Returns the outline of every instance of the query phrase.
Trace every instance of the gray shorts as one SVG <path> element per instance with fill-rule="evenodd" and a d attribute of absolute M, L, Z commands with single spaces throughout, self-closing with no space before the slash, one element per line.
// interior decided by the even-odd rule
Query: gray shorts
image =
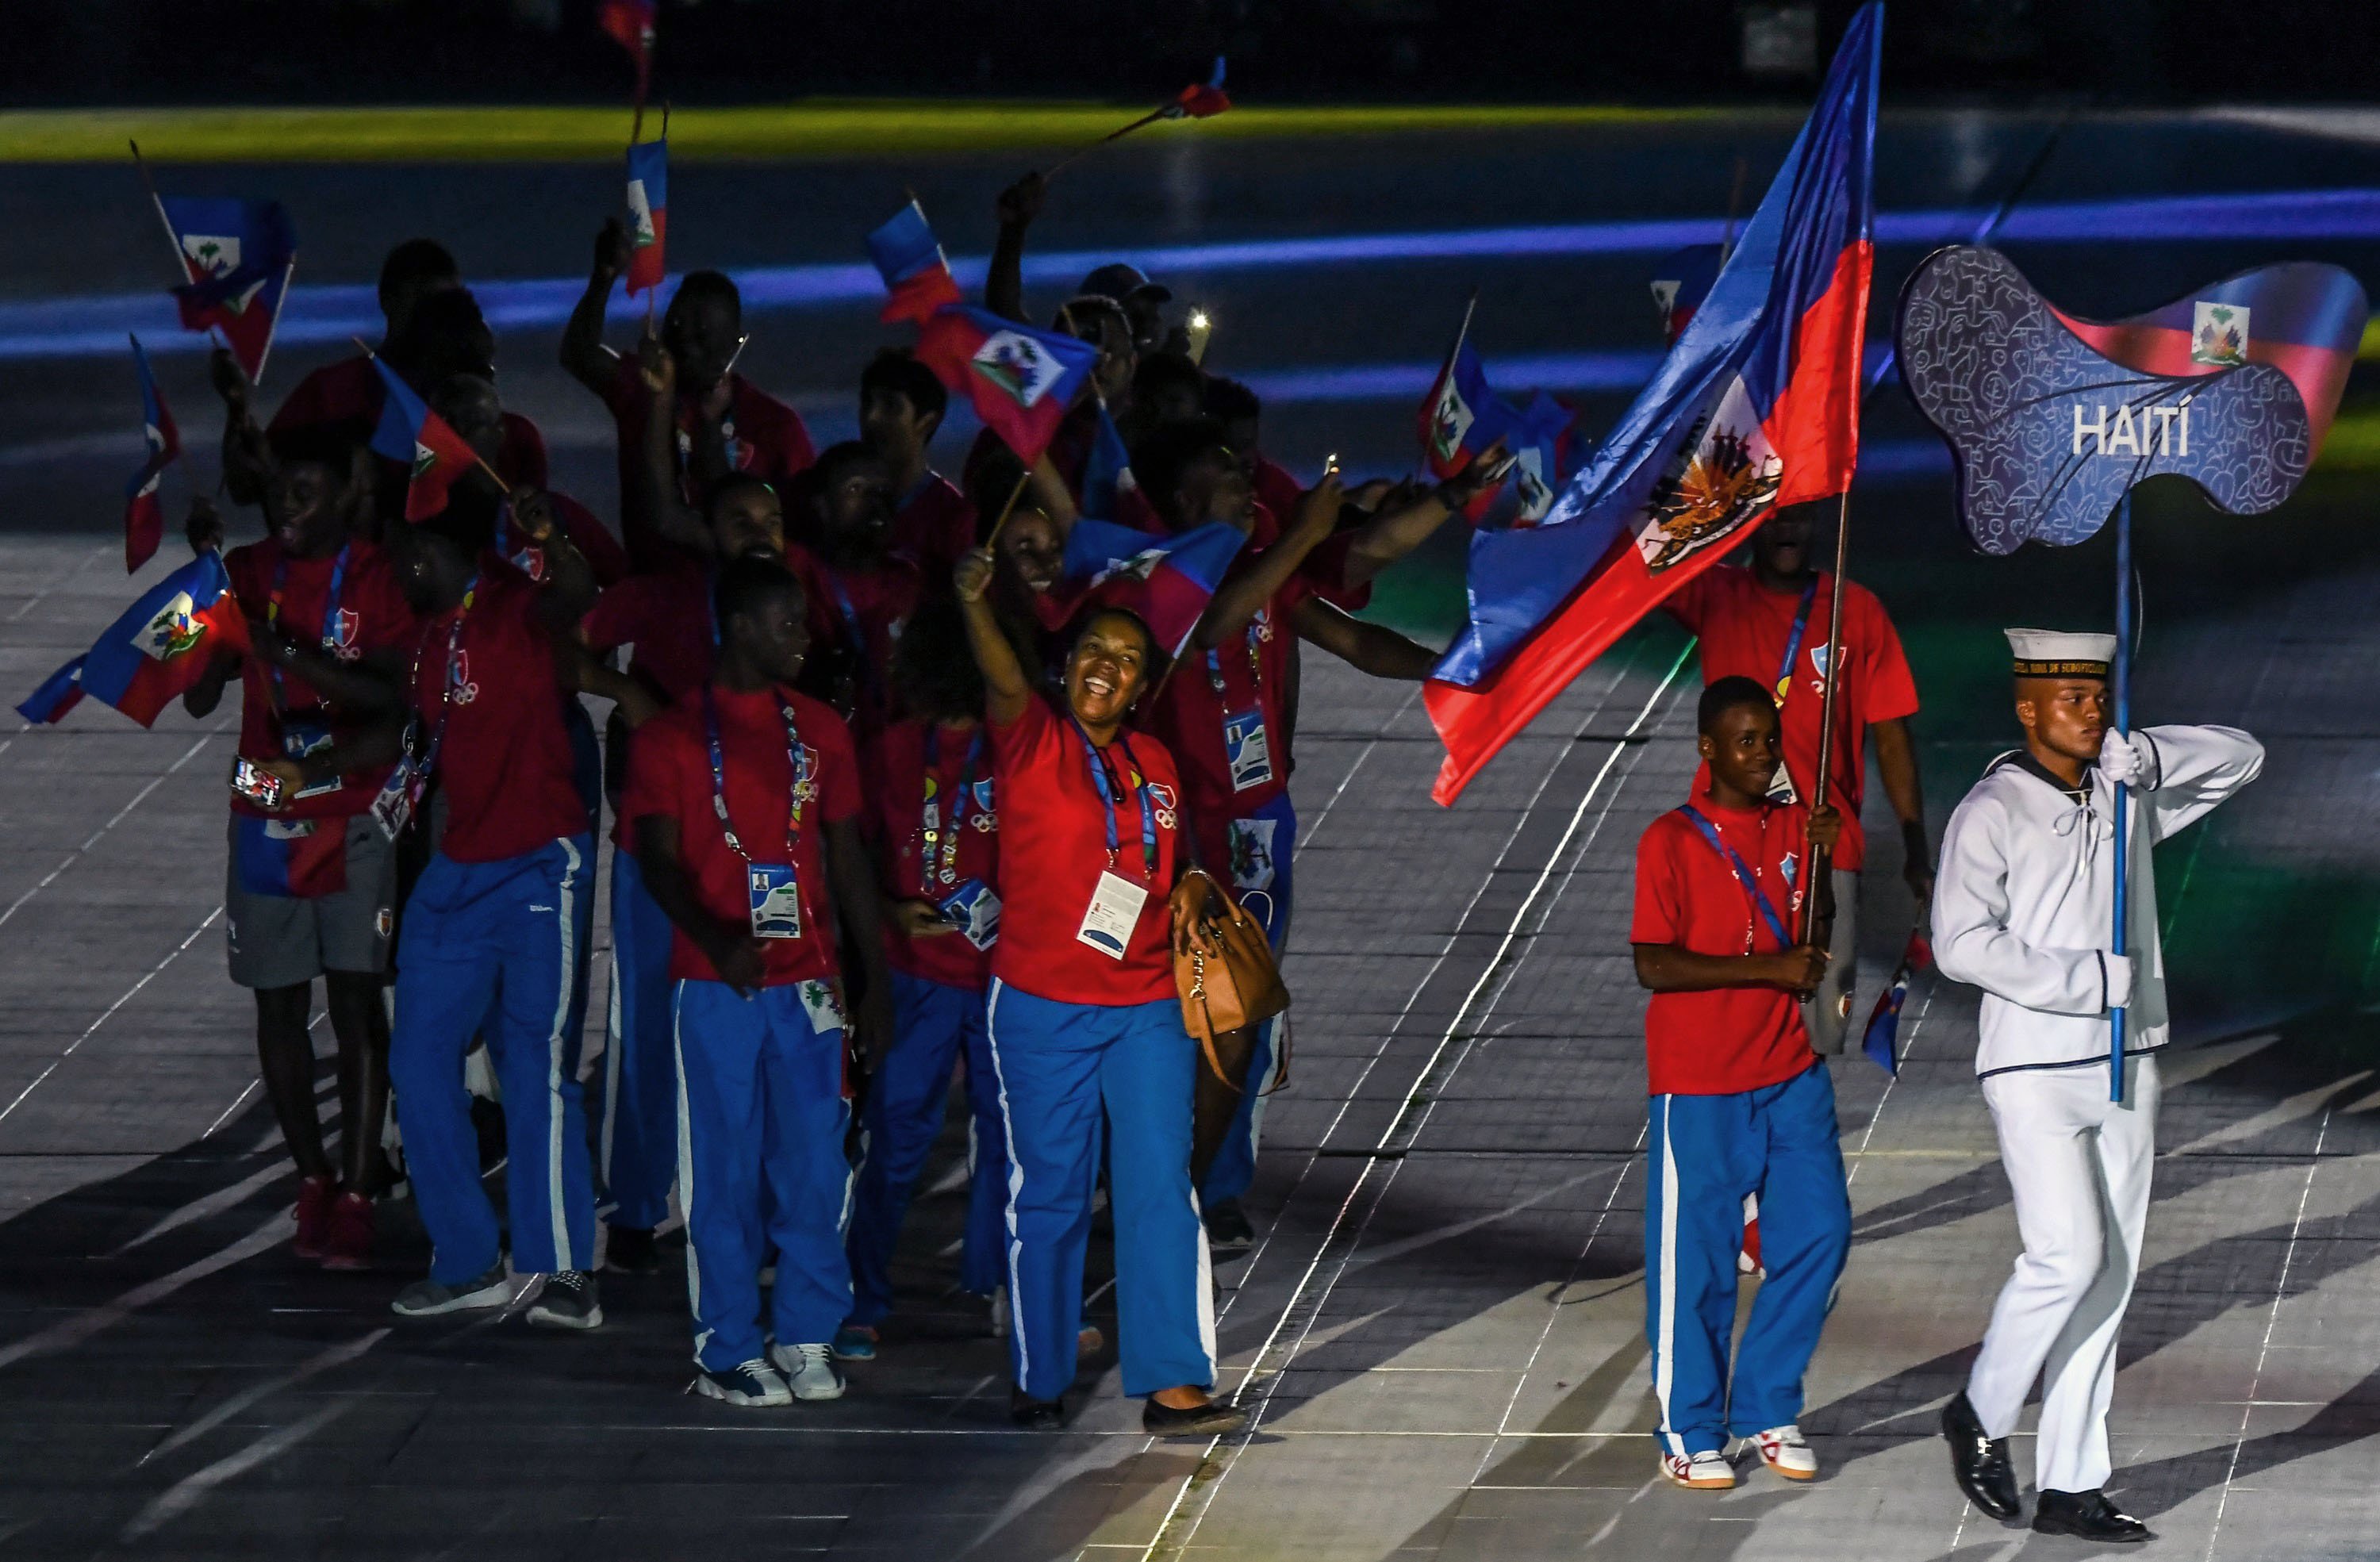
<path fill-rule="evenodd" d="M 392 845 L 367 812 L 346 821 L 346 889 L 333 894 L 310 899 L 254 894 L 242 889 L 234 854 L 239 849 L 237 817 L 229 828 L 225 898 L 229 975 L 236 984 L 255 990 L 308 984 L 326 972 L 380 975 L 386 971 L 394 920 L 395 865 Z M 337 829 L 341 820 L 320 820 L 319 829 Z"/>

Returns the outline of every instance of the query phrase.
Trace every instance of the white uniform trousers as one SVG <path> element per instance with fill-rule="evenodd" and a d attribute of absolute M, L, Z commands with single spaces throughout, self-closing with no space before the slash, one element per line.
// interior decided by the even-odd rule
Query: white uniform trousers
<path fill-rule="evenodd" d="M 2111 1103 L 2105 1066 L 2012 1072 L 1985 1078 L 1981 1085 L 1994 1119 L 2024 1249 L 1996 1303 L 1966 1390 L 1987 1435 L 1998 1439 L 2014 1430 L 2035 1376 L 2046 1379 L 2036 1448 L 2038 1488 L 2079 1493 L 2102 1488 L 2111 1471 L 2106 1420 L 2115 1374 L 2118 1334 L 2136 1274 L 2150 1193 L 2159 1084 L 2154 1056 L 2131 1059 L 2124 1103 Z"/>

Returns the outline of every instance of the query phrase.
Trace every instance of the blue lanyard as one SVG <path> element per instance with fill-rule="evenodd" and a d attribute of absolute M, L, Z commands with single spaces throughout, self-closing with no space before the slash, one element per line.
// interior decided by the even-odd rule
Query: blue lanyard
<path fill-rule="evenodd" d="M 938 725 L 929 725 L 926 730 L 924 756 L 925 798 L 921 805 L 922 872 L 929 883 L 937 875 L 943 885 L 956 884 L 956 862 L 962 838 L 961 831 L 985 744 L 984 733 L 979 725 L 970 739 L 948 819 L 946 835 L 934 803 L 935 780 L 941 765 Z M 939 837 L 940 863 L 936 860 Z"/>
<path fill-rule="evenodd" d="M 336 649 L 335 630 L 343 595 L 344 575 L 348 563 L 351 544 L 343 545 L 334 559 L 324 611 L 317 638 L 322 649 Z M 277 559 L 267 606 L 267 623 L 277 627 L 289 563 L 285 551 Z M 275 704 L 285 710 L 287 702 L 284 672 L 276 663 L 267 663 Z"/>
<path fill-rule="evenodd" d="M 1817 579 L 1815 574 L 1804 588 L 1777 675 L 1774 690 L 1777 704 L 1781 708 L 1790 692 L 1793 666 L 1804 639 L 1811 616 L 1817 588 Z"/>
<path fill-rule="evenodd" d="M 1782 949 L 1791 949 L 1792 943 L 1784 923 L 1754 874 L 1740 855 L 1721 836 L 1713 822 L 1689 803 L 1679 809 L 1730 866 L 1765 923 Z"/>
<path fill-rule="evenodd" d="M 1118 797 L 1123 784 L 1070 710 L 1069 719 L 1084 746 L 1092 779 L 1104 806 L 1105 841 L 1110 868 L 1117 865 L 1120 848 L 1117 811 Z M 1141 817 L 1141 841 L 1148 880 L 1155 881 L 1159 866 L 1156 818 L 1146 773 L 1140 770 L 1127 737 L 1119 732 L 1118 744 L 1123 747 L 1128 766 L 1142 776 L 1136 791 Z"/>
<path fill-rule="evenodd" d="M 793 864 L 796 836 L 807 803 L 814 793 L 808 748 L 801 743 L 793 708 L 781 694 L 775 696 L 784 726 L 792 777 L 786 829 L 786 866 Z M 704 686 L 702 698 L 713 792 L 714 811 L 727 845 L 749 866 L 755 862 L 737 836 L 730 819 L 724 790 L 723 751 L 716 703 L 710 685 Z"/>
<path fill-rule="evenodd" d="M 434 771 L 453 705 L 453 695 L 461 683 L 460 643 L 466 616 L 474 603 L 479 576 L 476 571 L 468 581 L 449 628 L 445 671 L 442 685 L 440 707 L 421 768 L 424 777 Z M 419 648 L 418 644 L 409 689 L 418 691 L 419 682 Z"/>
<path fill-rule="evenodd" d="M 1260 691 L 1263 674 L 1260 648 L 1263 627 L 1268 622 L 1268 610 L 1260 609 L 1250 620 L 1245 632 L 1245 642 L 1251 672 L 1253 691 Z M 1225 684 L 1221 673 L 1218 648 L 1210 648 L 1206 652 L 1208 672 L 1212 691 L 1220 697 L 1225 695 Z"/>

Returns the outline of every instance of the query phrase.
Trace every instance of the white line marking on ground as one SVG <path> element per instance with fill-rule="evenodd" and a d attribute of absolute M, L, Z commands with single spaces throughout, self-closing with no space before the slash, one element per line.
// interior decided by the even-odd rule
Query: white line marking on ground
<path fill-rule="evenodd" d="M 213 1462 L 174 1484 L 142 1509 L 123 1530 L 121 1539 L 127 1543 L 143 1538 L 194 1508 L 215 1488 L 273 1459 L 322 1429 L 351 1408 L 352 1401 L 343 1400 L 328 1404 L 298 1422 L 268 1433 L 237 1452 Z"/>
<path fill-rule="evenodd" d="M 136 1461 L 136 1468 L 183 1447 L 269 1397 L 331 1368 L 360 1358 L 392 1332 L 391 1326 L 382 1326 L 356 1340 L 326 1348 L 288 1371 L 245 1389 L 173 1434 Z"/>
<path fill-rule="evenodd" d="M 286 1213 L 276 1209 L 254 1230 L 215 1253 L 164 1276 L 135 1287 L 109 1302 L 82 1310 L 0 1350 L 0 1369 L 34 1357 L 72 1350 L 138 1311 L 193 1283 L 264 1252 L 288 1239 L 289 1226 Z"/>
<path fill-rule="evenodd" d="M 186 938 L 116 999 L 4 1108 L 0 1108 L 0 1120 L 4 1120 L 43 1083 L 87 1040 L 111 1017 L 193 944 L 225 911 L 220 903 L 209 913 Z"/>
<path fill-rule="evenodd" d="M 96 846 L 102 839 L 169 778 L 188 763 L 215 736 L 229 729 L 228 718 L 205 733 L 160 775 L 151 780 L 120 809 L 74 850 L 46 876 L 17 898 L 0 914 L 0 926 L 5 926 L 24 905 L 50 885 Z"/>

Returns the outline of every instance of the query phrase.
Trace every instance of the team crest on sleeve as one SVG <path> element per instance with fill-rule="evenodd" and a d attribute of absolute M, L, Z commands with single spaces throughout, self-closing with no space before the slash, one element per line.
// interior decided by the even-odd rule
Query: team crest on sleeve
<path fill-rule="evenodd" d="M 976 373 L 1027 409 L 1035 406 L 1064 375 L 1064 366 L 1031 337 L 1009 329 L 993 332 L 971 357 Z"/>
<path fill-rule="evenodd" d="M 1770 508 L 1782 483 L 1782 463 L 1773 451 L 1739 379 L 1731 382 L 1714 411 L 1694 422 L 1670 473 L 1655 482 L 1635 528 L 1636 544 L 1649 572 L 1659 573 L 1712 546 L 1725 542 Z"/>
<path fill-rule="evenodd" d="M 194 603 L 188 592 L 177 592 L 132 636 L 134 645 L 145 655 L 158 661 L 168 661 L 196 647 L 203 636 L 203 629 L 192 618 Z"/>

